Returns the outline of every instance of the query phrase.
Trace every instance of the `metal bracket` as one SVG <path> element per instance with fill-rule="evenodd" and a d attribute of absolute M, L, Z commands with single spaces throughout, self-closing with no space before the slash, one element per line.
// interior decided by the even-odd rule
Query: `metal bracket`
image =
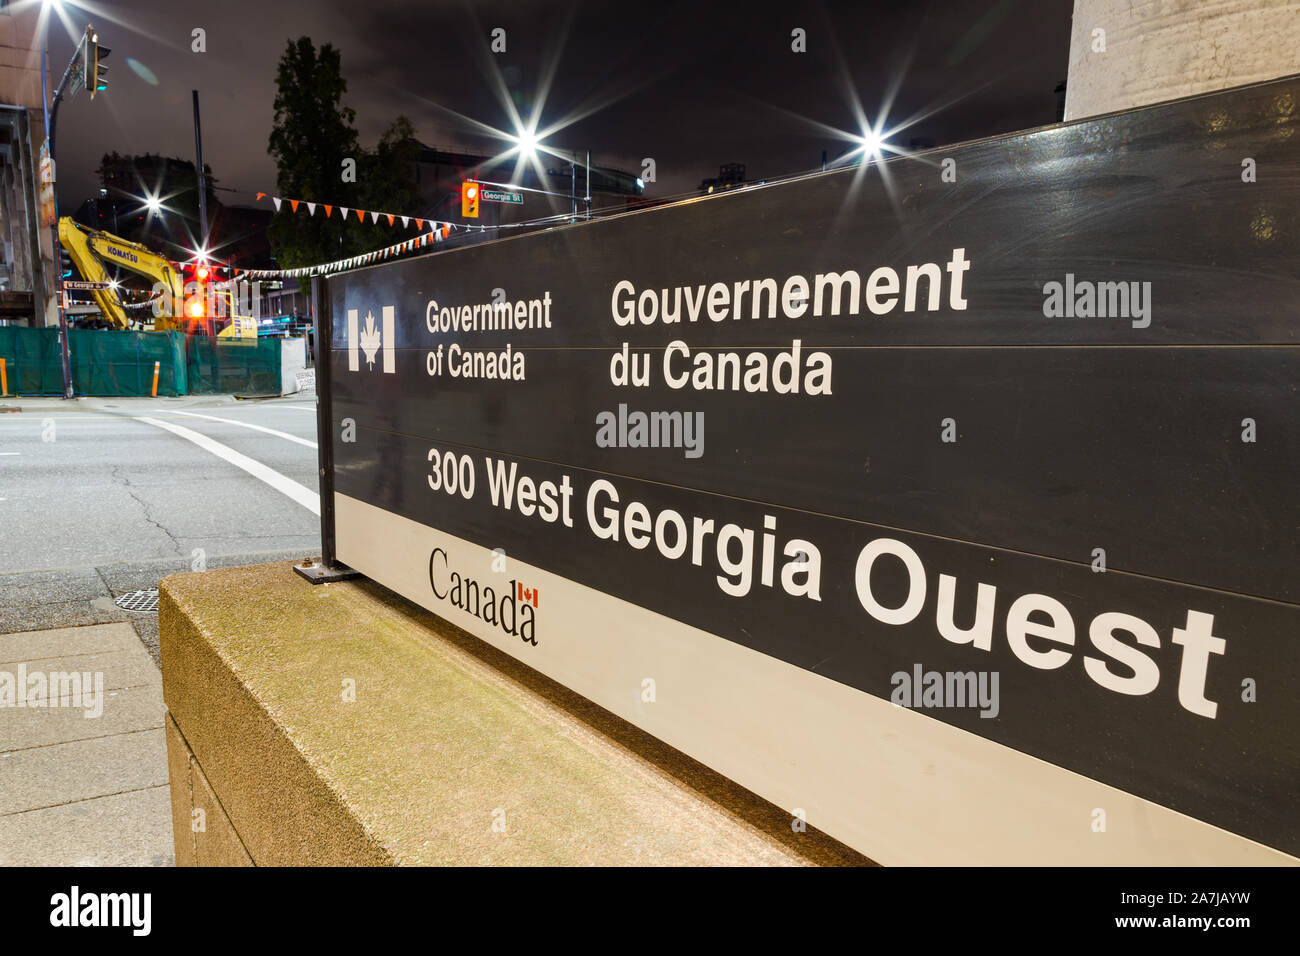
<path fill-rule="evenodd" d="M 327 564 L 319 559 L 305 559 L 294 564 L 293 571 L 313 585 L 338 582 L 363 576 L 360 572 L 338 562 Z"/>

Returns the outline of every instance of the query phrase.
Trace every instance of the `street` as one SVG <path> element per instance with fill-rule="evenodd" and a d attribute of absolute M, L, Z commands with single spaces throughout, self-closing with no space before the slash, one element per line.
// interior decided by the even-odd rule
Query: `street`
<path fill-rule="evenodd" d="M 146 399 L 8 400 L 22 412 L 0 414 L 0 634 L 117 621 L 131 622 L 157 662 L 156 614 L 117 609 L 112 600 L 137 589 L 156 587 L 159 577 L 182 571 L 306 556 L 319 550 L 319 522 L 313 508 L 316 491 L 315 407 L 310 396 L 246 404 L 229 398 Z M 233 462 L 237 460 L 254 469 L 255 475 Z"/>
<path fill-rule="evenodd" d="M 15 703 L 0 728 L 0 864 L 168 865 L 173 862 L 155 590 L 161 577 L 179 572 L 303 557 L 319 551 L 314 396 L 245 404 L 229 397 L 166 399 L 10 399 L 0 404 L 0 671 L 19 673 L 27 694 L 27 673 L 65 682 L 44 705 Z"/>

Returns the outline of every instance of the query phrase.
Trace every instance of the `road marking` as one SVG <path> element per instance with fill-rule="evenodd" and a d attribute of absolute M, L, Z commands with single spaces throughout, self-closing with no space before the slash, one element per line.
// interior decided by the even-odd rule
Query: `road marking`
<path fill-rule="evenodd" d="M 317 406 L 313 405 L 296 405 L 284 404 L 286 405 L 272 406 L 268 407 L 283 408 L 287 408 L 305 410 L 313 412 L 317 412 Z"/>
<path fill-rule="evenodd" d="M 16 452 L 4 452 L 0 454 L 0 456 L 17 456 L 22 453 Z"/>
<path fill-rule="evenodd" d="M 316 442 L 305 439 L 274 429 L 242 421 L 198 413 L 174 410 L 173 414 L 206 419 L 239 426 L 267 433 L 314 449 L 318 447 Z"/>
<path fill-rule="evenodd" d="M 250 474 L 289 497 L 315 514 L 320 516 L 320 503 L 319 494 L 247 456 L 202 434 L 187 428 L 151 417 L 136 417 L 136 420 L 161 428 L 187 440 Z"/>

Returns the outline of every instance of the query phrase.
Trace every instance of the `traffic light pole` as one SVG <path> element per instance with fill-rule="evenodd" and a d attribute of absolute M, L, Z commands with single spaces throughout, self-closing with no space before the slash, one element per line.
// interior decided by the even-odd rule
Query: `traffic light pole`
<path fill-rule="evenodd" d="M 62 281 L 59 252 L 56 149 L 57 115 L 73 65 L 81 51 L 80 46 L 67 67 L 51 102 L 45 112 L 46 140 L 48 147 L 51 180 L 50 185 L 53 202 L 53 221 L 51 225 L 52 251 L 55 279 L 55 294 L 59 320 L 59 336 L 64 394 L 64 399 L 75 398 L 71 371 L 68 322 L 62 291 Z M 42 96 L 46 100 L 48 61 L 48 23 L 47 19 L 45 41 L 42 47 Z"/>

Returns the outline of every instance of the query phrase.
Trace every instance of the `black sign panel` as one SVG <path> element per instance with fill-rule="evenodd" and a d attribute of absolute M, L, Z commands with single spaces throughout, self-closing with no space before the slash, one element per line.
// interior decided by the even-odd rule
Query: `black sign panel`
<path fill-rule="evenodd" d="M 335 490 L 887 700 L 896 697 L 900 672 L 998 671 L 998 710 L 933 709 L 934 718 L 1293 854 L 1300 852 L 1300 649 L 1297 383 L 1300 379 L 1300 83 L 1290 80 L 648 211 L 357 272 L 331 280 Z"/>

